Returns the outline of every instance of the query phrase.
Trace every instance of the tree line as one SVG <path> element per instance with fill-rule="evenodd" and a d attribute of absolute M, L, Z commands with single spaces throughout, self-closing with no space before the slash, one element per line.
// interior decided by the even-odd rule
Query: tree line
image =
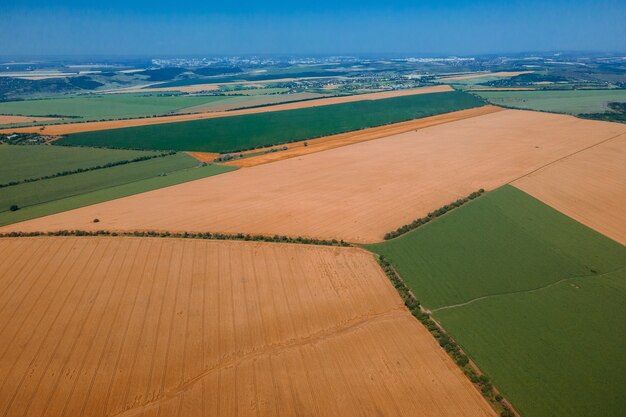
<path fill-rule="evenodd" d="M 71 170 L 62 171 L 57 173 L 39 177 L 30 178 L 22 180 L 7 182 L 9 183 L 0 184 L 0 188 L 4 188 L 21 184 L 33 182 L 76 174 L 118 166 L 162 157 L 169 156 L 176 154 L 175 150 L 154 155 L 149 155 L 138 157 L 128 160 L 123 160 L 104 164 L 86 168 L 78 168 Z"/>
<path fill-rule="evenodd" d="M 452 358 L 470 380 L 474 384 L 478 387 L 483 395 L 495 409 L 499 411 L 501 417 L 516 417 L 505 399 L 495 389 L 489 378 L 478 370 L 455 340 L 448 335 L 443 328 L 436 323 L 431 317 L 397 273 L 391 263 L 381 254 L 377 259 L 381 268 L 401 297 L 405 305 L 414 317 L 415 317 L 424 325 L 439 344 Z"/>
<path fill-rule="evenodd" d="M 477 191 L 470 194 L 466 197 L 455 201 L 429 213 L 426 217 L 416 219 L 412 223 L 406 224 L 391 232 L 386 233 L 384 236 L 384 240 L 389 240 L 400 236 L 420 227 L 421 226 L 439 217 L 456 208 L 460 207 L 468 202 L 477 198 L 483 194 L 486 191 L 482 188 Z"/>
<path fill-rule="evenodd" d="M 173 238 L 216 240 L 255 241 L 282 243 L 307 244 L 311 245 L 330 246 L 351 247 L 351 244 L 342 240 L 333 239 L 329 240 L 310 238 L 298 236 L 294 238 L 284 235 L 256 235 L 239 233 L 237 234 L 213 233 L 209 232 L 185 232 L 181 233 L 152 231 L 140 231 L 118 232 L 103 230 L 94 231 L 72 230 L 61 230 L 50 232 L 20 232 L 0 233 L 0 238 L 13 237 L 59 236 L 109 236 L 142 237 Z M 101 221 L 98 219 L 93 219 L 94 224 Z"/>

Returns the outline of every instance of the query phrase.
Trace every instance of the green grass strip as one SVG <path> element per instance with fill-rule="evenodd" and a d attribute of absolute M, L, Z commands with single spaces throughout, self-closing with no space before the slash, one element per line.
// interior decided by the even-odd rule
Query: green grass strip
<path fill-rule="evenodd" d="M 6 211 L 0 213 L 0 226 L 14 223 L 61 212 L 145 192 L 232 171 L 238 168 L 218 165 L 209 165 L 201 167 L 186 168 L 170 173 L 166 176 L 156 176 L 92 191 L 22 208 L 16 212 Z M 46 181 L 35 183 L 42 184 Z"/>

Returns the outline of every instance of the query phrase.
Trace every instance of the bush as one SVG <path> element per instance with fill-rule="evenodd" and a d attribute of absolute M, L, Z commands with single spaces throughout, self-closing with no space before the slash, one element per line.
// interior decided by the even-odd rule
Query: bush
<path fill-rule="evenodd" d="M 500 415 L 502 417 L 515 417 L 515 416 L 508 408 L 504 410 L 500 413 Z"/>
<path fill-rule="evenodd" d="M 10 211 L 14 212 L 18 210 L 19 210 L 19 209 L 18 205 L 14 205 L 16 204 L 10 206 Z"/>
<path fill-rule="evenodd" d="M 457 366 L 458 364 L 461 368 L 462 367 L 466 366 L 469 362 L 469 360 L 466 355 L 460 355 L 456 360 Z"/>
<path fill-rule="evenodd" d="M 97 218 L 96 217 L 93 221 L 93 223 L 98 223 L 101 221 Z"/>

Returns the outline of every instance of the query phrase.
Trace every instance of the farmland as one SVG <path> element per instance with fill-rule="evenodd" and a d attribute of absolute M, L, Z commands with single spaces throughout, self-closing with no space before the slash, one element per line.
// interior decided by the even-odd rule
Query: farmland
<path fill-rule="evenodd" d="M 20 124 L 40 122 L 45 122 L 58 120 L 57 118 L 49 117 L 35 117 L 7 115 L 0 115 L 0 125 Z"/>
<path fill-rule="evenodd" d="M 159 95 L 158 94 L 138 94 L 95 95 L 21 101 L 0 102 L 0 114 L 31 116 L 46 116 L 53 115 L 64 121 L 79 121 L 143 117 L 172 113 L 188 107 L 217 102 L 226 98 L 222 96 Z"/>
<path fill-rule="evenodd" d="M 29 146 L 22 146 L 2 144 L 0 148 L 0 184 L 32 178 L 55 174 L 59 172 L 83 168 L 82 169 L 146 156 L 157 155 L 153 152 L 126 150 L 96 149 L 89 149 L 77 147 Z"/>
<path fill-rule="evenodd" d="M 199 162 L 187 154 L 176 154 L 133 163 L 15 185 L 3 188 L 0 197 L 0 224 L 5 224 L 105 201 L 213 175 L 233 170 L 231 167 L 217 166 L 198 167 Z M 17 205 L 19 211 L 8 211 L 12 205 Z"/>
<path fill-rule="evenodd" d="M 563 213 L 621 243 L 626 245 L 626 217 L 623 212 L 626 201 L 626 133 L 539 170 L 512 183 L 517 187 Z"/>
<path fill-rule="evenodd" d="M 382 240 L 384 234 L 480 188 L 494 189 L 566 156 L 624 132 L 626 127 L 619 124 L 582 120 L 569 116 L 513 110 L 504 110 L 378 139 L 244 169 L 224 175 L 197 181 L 26 222 L 3 227 L 1 231 L 45 231 L 69 229 L 148 230 L 190 231 L 300 236 L 368 243 Z M 97 216 L 101 223 L 91 223 Z"/>
<path fill-rule="evenodd" d="M 244 242 L 219 242 L 202 240 L 106 237 L 43 237 L 0 240 L 0 312 L 11 319 L 0 326 L 0 339 L 10 343 L 0 345 L 0 415 L 39 415 L 105 416 L 116 415 L 231 416 L 317 415 L 322 416 L 407 415 L 419 417 L 470 416 L 496 416 L 485 401 L 427 331 L 410 314 L 370 254 L 358 249 Z"/>
<path fill-rule="evenodd" d="M 281 94 L 267 94 L 251 95 L 247 94 L 239 96 L 227 95 L 221 100 L 205 104 L 184 108 L 180 112 L 189 112 L 193 113 L 198 112 L 205 112 L 209 111 L 214 112 L 228 111 L 236 109 L 251 108 L 262 106 L 267 106 L 290 102 L 296 102 L 304 100 L 309 100 L 318 99 L 326 97 L 325 95 L 313 93 L 305 93 Z"/>
<path fill-rule="evenodd" d="M 438 114 L 480 106 L 483 102 L 474 96 L 459 92 L 421 94 L 377 100 L 367 100 L 292 110 L 271 112 L 167 124 L 101 131 L 78 133 L 59 140 L 59 144 L 159 150 L 178 150 L 216 152 L 230 152 L 318 137 L 430 116 Z"/>
<path fill-rule="evenodd" d="M 204 417 L 208 416 L 449 417 L 623 417 L 626 378 L 624 307 L 626 303 L 626 130 L 626 117 L 624 56 L 581 56 L 564 53 L 543 55 L 432 57 L 275 56 L 141 57 L 100 62 L 100 58 L 13 61 L 11 57 L 0 65 L 0 319 L 0 416 Z"/>
<path fill-rule="evenodd" d="M 525 109 L 562 113 L 576 114 L 595 113 L 600 113 L 608 110 L 607 104 L 611 102 L 626 102 L 626 89 L 616 90 L 575 90 L 553 91 L 516 91 L 478 92 L 476 94 L 496 105 Z"/>
<path fill-rule="evenodd" d="M 452 91 L 452 88 L 446 85 L 427 87 L 404 90 L 390 91 L 334 97 L 327 97 L 315 100 L 309 100 L 244 109 L 228 111 L 209 111 L 200 113 L 120 120 L 116 120 L 93 122 L 70 123 L 46 126 L 44 133 L 50 135 L 65 135 L 74 133 L 113 129 L 128 127 L 170 123 L 240 115 L 270 112 L 281 110 L 288 110 L 330 105 L 331 104 L 347 103 L 366 100 L 378 100 L 388 98 L 430 93 Z M 0 130 L 0 133 L 18 132 L 25 133 L 40 133 L 42 128 L 34 126 L 33 127 L 11 128 Z M 234 98 L 223 96 L 223 100 L 210 104 L 211 109 L 214 109 Z M 199 110 L 198 106 L 186 109 L 190 111 Z"/>
<path fill-rule="evenodd" d="M 394 240 L 367 247 L 389 258 L 420 301 L 459 343 L 523 416 L 534 417 L 549 415 L 586 416 L 593 415 L 618 416 L 626 405 L 621 394 L 626 369 L 620 358 L 626 330 L 620 312 L 626 300 L 626 249 L 621 245 L 563 215 L 515 188 L 506 185 L 416 230 Z"/>
<path fill-rule="evenodd" d="M 491 106 L 484 106 L 476 108 L 467 109 L 414 120 L 355 131 L 304 141 L 289 144 L 288 149 L 277 152 L 271 152 L 272 147 L 256 149 L 242 153 L 243 158 L 225 162 L 224 165 L 243 167 L 249 167 L 317 152 L 371 140 L 378 139 L 414 130 L 422 129 L 428 127 L 501 111 L 502 108 Z"/>
<path fill-rule="evenodd" d="M 186 86 L 210 82 L 211 83 L 227 83 L 243 81 L 253 82 L 258 81 L 280 80 L 285 79 L 307 78 L 334 77 L 345 75 L 345 72 L 327 71 L 311 71 L 285 72 L 269 74 L 238 74 L 227 76 L 208 78 L 181 80 L 158 84 L 158 88 L 164 88 Z"/>
<path fill-rule="evenodd" d="M 444 83 L 454 85 L 455 88 L 461 90 L 465 90 L 482 87 L 483 88 L 480 84 L 491 81 L 495 81 L 516 76 L 516 75 L 528 73 L 526 70 L 521 72 L 516 72 L 476 73 L 452 76 L 441 77 L 438 81 Z"/>

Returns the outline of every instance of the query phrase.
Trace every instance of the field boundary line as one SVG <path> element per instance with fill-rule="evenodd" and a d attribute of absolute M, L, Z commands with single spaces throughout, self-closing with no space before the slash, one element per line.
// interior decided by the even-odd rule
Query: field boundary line
<path fill-rule="evenodd" d="M 248 108 L 238 110 L 202 112 L 179 114 L 167 114 L 151 117 L 119 118 L 101 121 L 93 120 L 70 122 L 51 123 L 43 125 L 35 125 L 26 127 L 6 128 L 0 129 L 0 133 L 41 133 L 41 127 L 45 127 L 44 133 L 54 132 L 49 135 L 65 135 L 77 133 L 150 125 L 176 123 L 222 117 L 229 117 L 242 115 L 316 107 L 364 101 L 372 101 L 424 94 L 452 92 L 456 90 L 443 84 L 441 85 L 433 85 L 401 90 L 391 90 L 380 92 L 325 97 L 306 100 L 312 104 L 302 107 L 292 107 L 298 105 L 301 101 L 274 104 L 269 106 Z M 65 131 L 68 126 L 78 126 L 77 131 L 71 132 Z M 130 126 L 116 126 L 117 122 L 128 122 Z M 101 128 L 98 124 L 112 123 L 115 125 Z M 81 129 L 79 128 L 91 124 L 93 128 Z M 137 123 L 142 121 L 146 123 Z"/>
<path fill-rule="evenodd" d="M 333 338 L 342 336 L 359 330 L 363 327 L 379 321 L 387 321 L 394 320 L 396 316 L 408 313 L 401 304 L 395 307 L 375 314 L 364 314 L 330 327 L 300 338 L 295 338 L 269 345 L 259 350 L 252 349 L 240 356 L 234 355 L 227 357 L 212 367 L 205 369 L 197 375 L 183 382 L 170 391 L 164 391 L 156 398 L 134 407 L 113 415 L 110 417 L 130 417 L 151 410 L 165 402 L 169 401 L 182 395 L 199 382 L 216 371 L 235 366 L 250 360 L 266 355 L 275 355 L 282 352 L 303 346 L 315 344 Z"/>
<path fill-rule="evenodd" d="M 99 165 L 83 168 L 78 168 L 59 172 L 39 177 L 33 177 L 15 181 L 0 184 L 0 188 L 3 188 L 40 181 L 61 177 L 80 174 L 110 168 L 142 162 L 158 158 L 162 158 L 175 155 L 180 152 L 170 151 L 135 158 L 115 161 Z"/>
<path fill-rule="evenodd" d="M 620 267 L 600 274 L 586 275 L 574 276 L 561 279 L 543 286 L 526 290 L 515 291 L 503 293 L 492 294 L 472 299 L 465 302 L 441 307 L 440 307 L 428 311 L 434 313 L 440 311 L 461 307 L 469 305 L 479 301 L 495 297 L 536 292 L 552 287 L 564 282 L 575 279 L 590 278 L 595 278 L 605 276 L 622 270 L 626 268 L 626 265 Z"/>
<path fill-rule="evenodd" d="M 513 185 L 513 182 L 515 182 L 533 174 L 556 163 L 575 155 L 600 145 L 626 134 L 626 131 L 618 134 L 586 147 L 564 156 L 552 161 L 537 168 L 529 172 L 511 180 L 505 184 Z"/>
<path fill-rule="evenodd" d="M 323 136 L 246 150 L 239 152 L 227 152 L 220 155 L 237 154 L 242 154 L 245 158 L 240 158 L 224 161 L 223 165 L 245 168 L 284 160 L 356 144 L 390 137 L 424 129 L 479 117 L 498 112 L 503 111 L 503 108 L 487 104 L 482 106 L 448 112 L 400 122 L 392 123 Z M 288 149 L 277 152 L 269 152 L 249 157 L 245 157 L 248 154 L 268 151 L 279 146 L 287 146 Z"/>
<path fill-rule="evenodd" d="M 335 247 L 355 247 L 357 246 L 343 240 L 329 240 L 310 238 L 298 236 L 294 238 L 286 235 L 256 235 L 240 233 L 235 234 L 204 232 L 180 232 L 158 231 L 116 231 L 102 230 L 94 231 L 72 230 L 61 230 L 50 232 L 18 232 L 0 233 L 0 238 L 51 237 L 125 237 L 152 238 L 169 238 L 226 241 L 242 241 L 309 245 Z"/>
<path fill-rule="evenodd" d="M 441 217 L 450 212 L 467 204 L 483 195 L 486 191 L 482 188 L 477 191 L 471 193 L 465 197 L 460 198 L 451 203 L 445 205 L 428 213 L 428 215 L 422 218 L 418 218 L 409 223 L 403 225 L 392 231 L 385 234 L 383 240 L 387 241 L 395 239 L 415 230 L 424 225 Z"/>
<path fill-rule="evenodd" d="M 493 409 L 502 417 L 519 417 L 520 415 L 511 404 L 493 384 L 461 347 L 431 315 L 430 311 L 424 308 L 391 263 L 384 256 L 370 252 L 375 258 L 382 271 L 387 277 L 400 296 L 411 315 L 421 323 L 435 339 L 441 348 L 445 351 Z"/>

